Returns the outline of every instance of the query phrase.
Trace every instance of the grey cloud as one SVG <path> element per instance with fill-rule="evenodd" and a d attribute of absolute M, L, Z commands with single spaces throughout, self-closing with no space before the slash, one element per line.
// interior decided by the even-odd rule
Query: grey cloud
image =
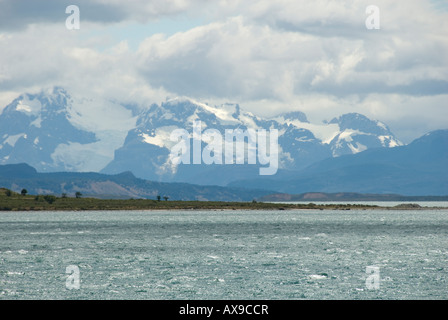
<path fill-rule="evenodd" d="M 335 37 L 341 37 L 355 39 L 364 39 L 373 34 L 366 29 L 363 18 L 355 21 L 332 19 L 328 19 L 326 20 L 314 20 L 294 23 L 292 22 L 281 20 L 275 20 L 269 23 L 269 26 L 275 29 L 288 32 L 298 32 L 315 36 L 322 38 Z M 263 20 L 257 19 L 258 23 L 263 23 Z"/>
<path fill-rule="evenodd" d="M 307 95 L 323 96 L 344 102 L 354 95 L 362 98 L 371 95 L 435 96 L 440 97 L 447 92 L 447 41 L 439 17 L 427 12 L 423 12 L 428 21 L 427 25 L 417 25 L 410 29 L 398 18 L 395 30 L 368 31 L 364 25 L 365 12 L 358 10 L 354 17 L 343 20 L 345 12 L 352 12 L 351 6 L 330 15 L 325 6 L 315 6 L 309 12 L 301 11 L 296 18 L 294 10 L 279 8 L 271 11 L 271 1 L 265 0 L 269 4 L 262 15 L 251 15 L 249 6 L 240 12 L 237 18 L 225 19 L 221 17 L 216 22 L 170 36 L 154 35 L 142 42 L 137 54 L 131 51 L 122 55 L 103 53 L 94 48 L 87 50 L 85 43 L 78 38 L 63 41 L 65 35 L 52 25 L 18 33 L 3 39 L 0 70 L 0 83 L 3 89 L 14 90 L 21 86 L 49 85 L 53 82 L 72 82 L 78 85 L 96 83 L 99 89 L 118 86 L 130 92 L 137 85 L 176 95 L 237 101 L 291 101 Z M 82 20 L 110 23 L 132 19 L 141 19 L 192 11 L 203 0 L 179 1 L 122 1 L 114 0 L 107 2 L 79 0 Z M 64 23 L 67 16 L 65 9 L 72 1 L 58 0 L 42 1 L 0 0 L 0 37 L 2 29 L 20 29 L 31 23 L 58 22 Z M 60 51 L 63 45 L 80 49 L 73 56 Z M 384 7 L 385 23 L 388 14 L 391 19 L 401 12 L 389 11 Z M 89 64 L 90 56 L 100 55 Z M 128 84 L 121 79 L 133 79 Z"/>
<path fill-rule="evenodd" d="M 235 19 L 213 27 L 200 27 L 195 33 L 187 32 L 169 38 L 147 39 L 149 46 L 140 50 L 147 55 L 139 61 L 139 71 L 147 80 L 150 85 L 164 88 L 174 93 L 189 96 L 206 96 L 224 98 L 228 97 L 250 99 L 282 99 L 285 92 L 282 88 L 291 88 L 290 94 L 300 95 L 310 93 L 327 94 L 337 97 L 343 97 L 355 94 L 362 96 L 374 93 L 386 94 L 425 95 L 438 95 L 447 93 L 448 80 L 439 80 L 441 76 L 421 75 L 421 70 L 434 69 L 434 61 L 440 61 L 440 52 L 430 53 L 424 57 L 425 50 L 416 53 L 409 49 L 402 50 L 400 46 L 389 43 L 383 34 L 369 41 L 315 37 L 303 41 L 288 37 L 287 33 L 277 30 L 273 30 L 263 34 L 264 28 L 247 23 L 242 20 Z M 321 79 L 314 84 L 312 80 L 319 76 L 319 69 L 322 62 L 332 65 L 328 74 L 323 73 Z M 390 48 L 395 54 L 390 60 L 377 58 L 384 48 Z M 354 65 L 345 70 L 343 62 L 353 54 Z M 413 61 L 418 57 L 418 65 Z"/>
<path fill-rule="evenodd" d="M 432 79 L 416 80 L 408 84 L 394 85 L 389 85 L 379 80 L 361 80 L 359 81 L 354 81 L 348 80 L 341 84 L 331 83 L 322 84 L 315 86 L 309 86 L 305 88 L 296 88 L 296 93 L 298 94 L 303 93 L 304 89 L 310 92 L 329 94 L 338 97 L 343 97 L 353 95 L 355 94 L 364 97 L 370 94 L 397 94 L 411 96 L 431 96 L 448 94 L 448 81 Z"/>
<path fill-rule="evenodd" d="M 246 34 L 247 31 L 237 18 L 224 24 L 204 27 L 193 32 L 188 32 L 164 39 L 147 40 L 149 47 L 141 49 L 140 66 L 140 72 L 147 80 L 150 85 L 156 87 L 162 87 L 177 94 L 196 97 L 228 97 L 237 98 L 242 96 L 255 98 L 261 95 L 269 95 L 268 85 L 272 76 L 264 69 L 257 69 L 257 64 L 262 62 L 252 61 L 254 48 L 254 44 L 247 43 L 257 38 Z"/>
<path fill-rule="evenodd" d="M 26 28 L 28 24 L 47 23 L 64 23 L 68 15 L 65 11 L 67 6 L 74 4 L 73 1 L 67 0 L 26 1 L 22 0 L 4 0 L 0 2 L 1 9 L 0 12 L 0 30 L 6 31 L 19 30 Z M 76 5 L 80 8 L 80 16 L 84 21 L 107 22 L 117 22 L 125 18 L 127 14 L 118 7 L 111 5 L 107 5 L 103 3 L 97 3 L 94 1 L 80 0 L 82 1 L 76 1 Z"/>
<path fill-rule="evenodd" d="M 141 22 L 167 15 L 177 14 L 185 10 L 190 9 L 189 5 L 203 2 L 203 0 L 196 0 L 186 1 L 180 4 L 176 2 L 170 2 L 162 0 L 148 1 L 141 0 L 131 1 L 115 1 L 81 0 L 43 0 L 39 1 L 19 0 L 0 0 L 0 31 L 19 31 L 25 29 L 29 24 L 46 23 L 64 23 L 68 15 L 65 11 L 66 7 L 73 4 L 79 6 L 81 21 L 101 23 L 115 23 L 127 20 L 132 20 Z"/>

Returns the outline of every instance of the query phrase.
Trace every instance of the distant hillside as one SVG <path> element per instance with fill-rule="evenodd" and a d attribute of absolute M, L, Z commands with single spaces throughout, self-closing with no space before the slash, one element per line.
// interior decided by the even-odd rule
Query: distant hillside
<path fill-rule="evenodd" d="M 74 196 L 76 192 L 80 192 L 85 196 L 100 198 L 144 198 L 155 199 L 158 195 L 162 197 L 167 196 L 171 200 L 192 200 L 215 201 L 249 201 L 274 192 L 266 190 L 253 190 L 215 186 L 201 186 L 184 183 L 167 183 L 155 182 L 136 178 L 132 173 L 126 172 L 115 175 L 110 175 L 95 173 L 77 173 L 69 172 L 47 173 L 39 173 L 32 167 L 26 164 L 12 164 L 10 165 L 0 165 L 0 186 L 19 193 L 23 188 L 27 190 L 29 194 L 40 194 L 61 195 L 65 193 L 70 197 Z"/>
<path fill-rule="evenodd" d="M 296 173 L 291 172 L 289 176 L 243 180 L 228 184 L 229 186 L 238 187 L 275 189 L 277 193 L 298 194 L 310 192 L 322 192 L 326 193 L 345 192 L 411 195 L 421 196 L 428 195 L 441 196 L 448 195 L 448 130 L 437 130 L 418 138 L 408 145 L 391 148 L 383 148 L 371 149 L 355 154 L 326 159 L 316 163 Z"/>

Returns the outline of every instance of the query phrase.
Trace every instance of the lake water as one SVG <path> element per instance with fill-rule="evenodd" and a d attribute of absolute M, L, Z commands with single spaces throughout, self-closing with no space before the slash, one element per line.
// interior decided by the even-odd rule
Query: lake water
<path fill-rule="evenodd" d="M 243 299 L 448 299 L 448 209 L 441 210 L 397 211 L 374 210 L 326 211 L 315 210 L 269 211 L 133 211 L 47 212 L 0 212 L 0 299 Z"/>

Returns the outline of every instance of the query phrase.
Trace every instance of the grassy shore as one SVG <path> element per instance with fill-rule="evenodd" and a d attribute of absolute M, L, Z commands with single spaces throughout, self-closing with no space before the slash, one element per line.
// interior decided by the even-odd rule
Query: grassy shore
<path fill-rule="evenodd" d="M 51 203 L 47 202 L 44 198 L 36 200 L 34 196 L 20 196 L 0 197 L 0 211 L 30 211 L 49 210 L 59 211 L 102 210 L 211 210 L 215 209 L 246 210 L 277 210 L 300 209 L 349 209 L 354 206 L 338 205 L 330 205 L 300 204 L 288 204 L 255 202 L 230 202 L 208 201 L 162 201 L 143 199 L 130 199 L 126 200 L 86 198 L 57 198 Z M 355 206 L 359 208 L 370 208 L 373 206 Z"/>
<path fill-rule="evenodd" d="M 410 205 L 391 207 L 382 207 L 373 205 L 351 204 L 316 204 L 312 203 L 304 204 L 292 204 L 261 202 L 232 202 L 210 201 L 173 201 L 142 199 L 129 199 L 123 200 L 115 199 L 79 198 L 67 197 L 25 195 L 18 194 L 5 189 L 0 189 L 0 211 L 70 211 L 93 210 L 221 210 L 225 209 L 230 210 L 280 210 L 303 209 L 311 209 L 322 210 L 326 209 L 339 210 L 362 209 L 418 209 L 422 207 L 415 205 Z"/>

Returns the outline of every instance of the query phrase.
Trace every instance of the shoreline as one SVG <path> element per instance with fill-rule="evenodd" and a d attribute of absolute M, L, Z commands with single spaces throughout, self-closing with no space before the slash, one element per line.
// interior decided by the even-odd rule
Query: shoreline
<path fill-rule="evenodd" d="M 19 211 L 107 211 L 127 210 L 129 211 L 142 210 L 146 210 L 150 211 L 161 210 L 167 211 L 178 210 L 188 211 L 195 210 L 219 210 L 223 211 L 232 210 L 439 210 L 448 209 L 448 207 L 431 206 L 431 207 L 422 206 L 416 203 L 403 203 L 393 206 L 373 204 L 353 203 L 333 203 L 329 202 L 316 204 L 312 202 L 306 203 L 294 203 L 266 202 L 254 200 L 245 202 L 239 201 L 215 201 L 193 200 L 171 200 L 158 198 L 157 200 L 151 199 L 104 199 L 78 196 L 74 197 L 47 195 L 33 195 L 21 194 L 5 189 L 0 189 L 0 212 Z"/>
<path fill-rule="evenodd" d="M 17 211 L 108 211 L 127 210 L 131 211 L 140 210 L 147 210 L 149 211 L 160 210 L 168 211 L 173 210 L 182 210 L 186 211 L 197 210 L 219 210 L 223 211 L 232 210 L 439 210 L 448 209 L 448 206 L 440 206 L 435 205 L 428 207 L 421 204 L 409 202 L 392 205 L 383 204 L 353 203 L 345 203 L 326 201 L 323 203 L 314 199 L 319 203 L 307 202 L 294 203 L 259 200 L 255 199 L 251 201 L 228 201 L 190 200 L 169 200 L 169 197 L 163 197 L 158 196 L 157 199 L 145 199 L 141 198 L 137 199 L 132 198 L 128 199 L 117 199 L 84 197 L 79 191 L 75 197 L 67 197 L 66 193 L 61 196 L 57 196 L 49 194 L 45 195 L 36 195 L 24 193 L 18 193 L 5 188 L 0 188 L 0 212 Z"/>
<path fill-rule="evenodd" d="M 79 198 L 59 198 L 55 197 L 45 200 L 43 196 L 36 197 L 32 196 L 0 197 L 0 212 L 23 211 L 27 211 L 31 212 L 38 211 L 116 211 L 120 210 L 133 211 L 141 210 L 154 211 L 160 210 L 164 211 L 183 210 L 181 211 L 204 210 L 224 211 L 243 210 L 348 210 L 439 210 L 448 209 L 448 207 L 426 207 L 411 203 L 392 206 L 385 206 L 357 204 L 339 204 L 335 203 L 319 204 L 315 204 L 311 202 L 306 204 L 293 204 L 262 202 L 237 202 L 215 201 L 161 201 L 146 199 L 135 199 L 121 200 L 113 199 Z"/>

